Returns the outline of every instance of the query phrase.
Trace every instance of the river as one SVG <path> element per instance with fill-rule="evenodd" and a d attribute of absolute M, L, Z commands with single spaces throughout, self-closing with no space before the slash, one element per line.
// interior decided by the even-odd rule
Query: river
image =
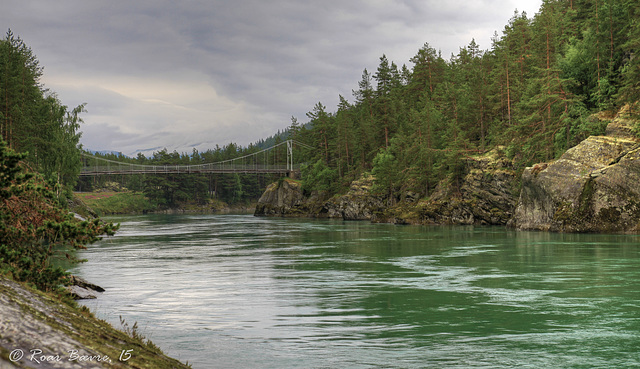
<path fill-rule="evenodd" d="M 513 231 L 500 227 L 425 227 L 322 220 L 259 218 L 248 215 L 146 215 L 107 218 L 122 225 L 117 235 L 93 246 L 79 255 L 89 261 L 78 266 L 73 272 L 107 289 L 98 299 L 82 302 L 99 316 L 119 328 L 121 315 L 131 326 L 136 321 L 140 332 L 162 348 L 165 353 L 198 368 L 619 368 L 640 367 L 640 240 L 639 236 L 567 234 Z"/>

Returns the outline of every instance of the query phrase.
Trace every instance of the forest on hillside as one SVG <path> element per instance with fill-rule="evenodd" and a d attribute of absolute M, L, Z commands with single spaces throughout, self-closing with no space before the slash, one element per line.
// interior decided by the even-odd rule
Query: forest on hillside
<path fill-rule="evenodd" d="M 480 50 L 473 39 L 447 60 L 426 42 L 410 60 L 412 66 L 400 66 L 383 55 L 375 72 L 364 70 L 353 95 L 353 102 L 342 96 L 336 110 L 332 113 L 319 101 L 307 115 L 311 123 L 301 126 L 294 117 L 289 132 L 292 137 L 318 148 L 316 157 L 307 172 L 306 189 L 338 191 L 367 170 L 376 175 L 377 190 L 392 196 L 408 190 L 427 196 L 441 180 L 448 180 L 454 189 L 464 173 L 465 158 L 497 148 L 514 161 L 519 170 L 534 163 L 552 160 L 590 135 L 603 134 L 607 122 L 594 117 L 594 113 L 613 114 L 621 105 L 637 103 L 640 95 L 640 59 L 636 53 L 640 46 L 640 3 L 634 0 L 545 0 L 534 18 L 516 11 L 501 33 L 493 34 L 491 50 Z"/>
<path fill-rule="evenodd" d="M 517 171 L 534 163 L 552 160 L 588 136 L 604 133 L 607 121 L 596 117 L 612 116 L 622 105 L 636 103 L 640 98 L 640 59 L 636 55 L 640 45 L 640 4 L 635 0 L 544 0 L 540 9 L 533 17 L 516 11 L 500 33 L 495 32 L 490 50 L 481 50 L 474 40 L 447 59 L 426 42 L 409 61 L 399 65 L 382 54 L 376 71 L 364 70 L 360 81 L 354 81 L 353 97 L 339 96 L 339 105 L 332 110 L 319 102 L 311 108 L 304 122 L 295 117 L 284 131 L 246 147 L 230 144 L 202 152 L 180 153 L 161 150 L 148 157 L 140 154 L 135 159 L 106 153 L 103 157 L 140 164 L 199 164 L 230 159 L 250 154 L 290 138 L 317 148 L 308 152 L 302 177 L 305 190 L 339 193 L 365 172 L 374 173 L 376 180 L 376 190 L 394 197 L 408 190 L 427 198 L 444 179 L 455 189 L 464 173 L 468 157 L 496 149 L 514 161 Z M 27 153 L 28 164 L 49 179 L 69 188 L 86 190 L 114 180 L 133 190 L 140 190 L 160 205 L 171 207 L 186 201 L 204 202 L 213 197 L 231 203 L 256 200 L 266 185 L 278 177 L 236 174 L 139 176 L 77 180 L 81 163 L 79 142 L 82 105 L 70 110 L 39 83 L 42 70 L 30 49 L 10 32 L 0 45 L 0 134 L 13 150 Z M 275 159 L 284 161 L 286 156 L 275 153 Z"/>

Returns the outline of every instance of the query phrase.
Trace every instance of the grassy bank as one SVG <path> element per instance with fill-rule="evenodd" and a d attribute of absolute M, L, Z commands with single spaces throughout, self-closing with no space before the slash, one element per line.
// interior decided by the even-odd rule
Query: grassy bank
<path fill-rule="evenodd" d="M 89 192 L 75 193 L 74 196 L 100 216 L 114 214 L 130 214 L 150 212 L 156 210 L 157 206 L 150 202 L 142 193 L 136 192 L 112 192 L 107 191 L 103 192 Z"/>

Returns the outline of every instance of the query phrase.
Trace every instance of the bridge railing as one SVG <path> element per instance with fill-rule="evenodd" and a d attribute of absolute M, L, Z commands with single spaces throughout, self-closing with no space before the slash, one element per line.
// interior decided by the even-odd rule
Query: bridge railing
<path fill-rule="evenodd" d="M 206 173 L 286 173 L 292 170 L 296 171 L 300 170 L 300 165 L 296 165 L 292 168 L 285 164 L 279 165 L 238 164 L 229 165 L 219 164 L 185 165 L 128 165 L 125 164 L 121 165 L 106 165 L 83 167 L 81 171 L 80 175 L 116 174 L 173 174 Z"/>
<path fill-rule="evenodd" d="M 83 166 L 80 176 L 90 176 L 106 174 L 158 174 L 181 173 L 286 173 L 300 170 L 300 164 L 294 164 L 293 146 L 295 145 L 309 149 L 310 146 L 291 140 L 287 140 L 266 149 L 240 157 L 213 163 L 186 165 L 146 165 L 120 162 L 83 153 Z M 280 156 L 280 160 L 286 159 L 286 164 L 267 163 L 278 158 L 269 155 L 269 151 L 286 144 L 286 158 Z"/>

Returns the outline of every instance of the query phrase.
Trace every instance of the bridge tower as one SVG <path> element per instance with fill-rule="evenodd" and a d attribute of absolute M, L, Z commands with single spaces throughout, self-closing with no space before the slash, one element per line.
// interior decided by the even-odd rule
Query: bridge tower
<path fill-rule="evenodd" d="M 287 145 L 287 161 L 288 177 L 292 179 L 296 179 L 296 171 L 294 171 L 294 166 L 293 145 L 293 140 L 288 140 L 286 141 Z"/>

